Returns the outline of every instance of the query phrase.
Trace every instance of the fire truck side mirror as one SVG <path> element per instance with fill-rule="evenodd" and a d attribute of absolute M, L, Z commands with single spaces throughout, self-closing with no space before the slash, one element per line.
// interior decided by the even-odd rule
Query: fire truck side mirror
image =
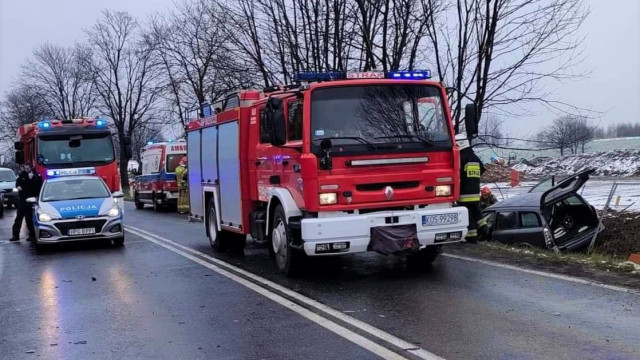
<path fill-rule="evenodd" d="M 283 146 L 286 142 L 286 122 L 283 109 L 283 101 L 279 98 L 271 97 L 268 101 L 268 117 L 269 127 L 272 133 L 271 140 L 271 144 L 275 146 Z"/>
<path fill-rule="evenodd" d="M 17 151 L 22 151 L 24 149 L 24 145 L 23 142 L 19 141 L 18 141 L 14 143 L 14 149 Z"/>
<path fill-rule="evenodd" d="M 24 163 L 24 152 L 20 150 L 19 150 L 15 152 L 15 162 L 20 165 L 23 165 Z"/>
<path fill-rule="evenodd" d="M 477 116 L 476 103 L 467 104 L 465 108 L 465 127 L 467 136 L 469 139 L 474 138 L 478 135 L 478 120 Z"/>

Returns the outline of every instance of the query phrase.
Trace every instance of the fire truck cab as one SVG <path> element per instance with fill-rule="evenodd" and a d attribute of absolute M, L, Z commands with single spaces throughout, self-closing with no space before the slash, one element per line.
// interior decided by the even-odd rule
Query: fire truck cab
<path fill-rule="evenodd" d="M 233 94 L 215 108 L 217 113 L 189 123 L 187 131 L 190 197 L 192 216 L 203 220 L 212 247 L 218 250 L 229 247 L 244 248 L 247 233 L 256 241 L 267 243 L 280 271 L 288 275 L 296 272 L 303 256 L 329 256 L 375 251 L 385 254 L 409 249 L 423 264 L 435 260 L 441 245 L 462 241 L 467 233 L 468 217 L 466 208 L 453 206 L 459 195 L 459 155 L 445 91 L 440 83 L 426 80 L 428 71 L 381 73 L 305 73 L 297 75 L 298 85 L 259 91 L 249 90 Z M 470 137 L 477 126 L 474 108 L 467 107 L 467 121 Z"/>
<path fill-rule="evenodd" d="M 26 163 L 32 165 L 38 173 L 46 179 L 63 175 L 96 175 L 103 179 L 112 193 L 120 190 L 120 177 L 112 134 L 108 127 L 107 120 L 99 117 L 93 118 L 86 117 L 81 119 L 63 120 L 57 120 L 45 119 L 39 122 L 20 126 L 17 135 L 18 139 L 15 143 L 15 157 L 18 164 Z M 130 155 L 130 139 L 126 138 L 125 151 Z"/>
<path fill-rule="evenodd" d="M 149 143 L 142 149 L 140 175 L 136 177 L 134 185 L 135 189 L 134 194 L 135 205 L 137 209 L 141 209 L 147 204 L 151 204 L 156 212 L 167 206 L 176 206 L 178 197 L 178 186 L 175 171 L 183 157 L 187 156 L 187 146 L 185 140 L 172 141 L 155 143 Z"/>

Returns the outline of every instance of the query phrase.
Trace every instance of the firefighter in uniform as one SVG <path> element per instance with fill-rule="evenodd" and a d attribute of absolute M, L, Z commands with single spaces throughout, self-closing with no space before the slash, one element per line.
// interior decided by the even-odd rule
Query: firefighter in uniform
<path fill-rule="evenodd" d="M 469 215 L 469 222 L 468 233 L 466 239 L 469 243 L 474 243 L 478 241 L 478 221 L 481 220 L 480 197 L 480 178 L 484 171 L 484 167 L 481 161 L 473 150 L 468 139 L 463 135 L 456 135 L 456 141 L 460 151 L 461 174 L 460 181 L 460 194 L 459 205 L 466 207 Z"/>
<path fill-rule="evenodd" d="M 179 213 L 189 213 L 190 209 L 189 200 L 188 179 L 187 158 L 183 157 L 175 171 L 176 175 L 176 180 L 178 185 L 179 193 L 177 208 Z"/>
<path fill-rule="evenodd" d="M 482 188 L 481 193 L 481 200 L 480 198 L 481 209 L 483 210 L 488 207 L 497 203 L 498 202 L 497 198 L 493 195 L 490 188 L 486 186 Z"/>

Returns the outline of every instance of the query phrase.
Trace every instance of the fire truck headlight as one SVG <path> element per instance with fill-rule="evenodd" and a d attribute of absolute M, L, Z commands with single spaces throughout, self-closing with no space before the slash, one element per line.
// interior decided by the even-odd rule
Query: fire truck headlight
<path fill-rule="evenodd" d="M 337 202 L 337 193 L 323 193 L 319 194 L 319 204 L 321 205 L 325 205 L 336 204 Z"/>
<path fill-rule="evenodd" d="M 120 213 L 119 207 L 116 205 L 107 212 L 107 215 L 110 217 L 117 217 Z"/>
<path fill-rule="evenodd" d="M 435 195 L 438 197 L 442 197 L 451 196 L 451 185 L 439 185 L 435 187 Z"/>
<path fill-rule="evenodd" d="M 38 220 L 42 222 L 48 222 L 52 220 L 53 218 L 52 216 L 46 213 L 39 212 L 38 215 Z"/>
<path fill-rule="evenodd" d="M 13 192 L 18 192 L 18 189 L 17 188 L 13 188 L 12 191 Z"/>

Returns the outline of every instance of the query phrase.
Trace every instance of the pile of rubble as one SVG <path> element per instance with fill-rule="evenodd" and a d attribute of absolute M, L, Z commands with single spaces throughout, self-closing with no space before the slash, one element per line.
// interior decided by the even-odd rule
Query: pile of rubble
<path fill-rule="evenodd" d="M 595 250 L 600 253 L 614 255 L 627 256 L 632 253 L 640 253 L 640 242 L 639 238 L 640 228 L 640 213 L 628 211 L 621 212 L 613 210 L 609 210 L 603 219 L 604 231 L 600 233 L 596 242 Z"/>
<path fill-rule="evenodd" d="M 494 163 L 484 165 L 486 170 L 482 176 L 481 181 L 483 183 L 502 182 L 506 182 L 510 181 L 510 172 L 513 169 L 505 165 L 501 165 Z M 522 172 L 520 174 L 520 181 L 526 181 L 533 180 L 536 178 L 534 177 Z"/>
<path fill-rule="evenodd" d="M 619 177 L 640 176 L 640 150 L 612 150 L 612 151 L 571 155 L 555 158 L 545 157 L 541 157 L 530 160 L 522 160 L 517 164 L 513 166 L 513 168 L 526 174 L 539 177 L 547 177 L 553 175 L 571 175 L 592 168 L 596 170 L 595 176 L 612 176 Z"/>

